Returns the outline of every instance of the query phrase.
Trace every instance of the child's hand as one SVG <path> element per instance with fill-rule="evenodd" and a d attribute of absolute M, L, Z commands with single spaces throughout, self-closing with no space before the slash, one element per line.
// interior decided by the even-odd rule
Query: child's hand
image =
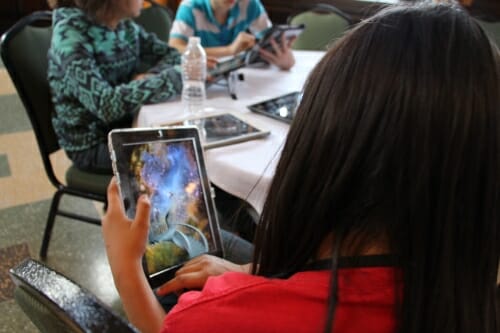
<path fill-rule="evenodd" d="M 253 46 L 255 46 L 254 45 L 256 41 L 255 36 L 246 32 L 240 32 L 235 40 L 229 45 L 230 53 L 233 55 L 235 55 Z"/>
<path fill-rule="evenodd" d="M 187 289 L 202 289 L 208 277 L 220 275 L 226 272 L 239 272 L 250 273 L 250 265 L 238 265 L 218 257 L 210 255 L 202 255 L 191 260 L 177 271 L 175 277 L 156 290 L 157 295 L 165 295 L 174 292 L 178 292 Z"/>
<path fill-rule="evenodd" d="M 137 74 L 131 79 L 134 80 L 141 80 L 149 77 L 153 75 L 154 74 L 148 73 L 139 73 L 141 74 Z"/>
<path fill-rule="evenodd" d="M 107 211 L 102 220 L 102 231 L 108 259 L 115 281 L 132 270 L 141 269 L 141 260 L 144 253 L 148 234 L 149 224 L 150 204 L 149 199 L 146 195 L 142 195 L 138 200 L 137 207 L 137 211 L 134 221 L 130 220 L 125 214 L 119 193 L 116 180 L 113 176 L 107 191 L 108 205 Z"/>
<path fill-rule="evenodd" d="M 286 70 L 290 69 L 295 63 L 295 59 L 291 49 L 291 45 L 295 39 L 295 37 L 287 41 L 284 35 L 282 33 L 280 46 L 274 39 L 269 40 L 273 49 L 273 53 L 264 49 L 259 50 L 261 57 L 265 60 L 277 66 L 281 69 Z"/>

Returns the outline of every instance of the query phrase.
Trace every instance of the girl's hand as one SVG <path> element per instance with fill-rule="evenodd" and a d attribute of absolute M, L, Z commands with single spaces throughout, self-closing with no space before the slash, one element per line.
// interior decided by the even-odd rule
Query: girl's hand
<path fill-rule="evenodd" d="M 157 295 L 165 295 L 174 292 L 178 292 L 187 289 L 202 289 L 208 277 L 220 275 L 226 272 L 239 272 L 250 273 L 250 265 L 238 265 L 218 257 L 210 255 L 202 255 L 189 261 L 180 268 L 176 273 L 175 277 L 156 290 Z"/>
<path fill-rule="evenodd" d="M 114 176 L 107 190 L 108 206 L 107 210 L 102 220 L 102 231 L 108 259 L 116 283 L 122 276 L 131 270 L 142 269 L 141 261 L 145 250 L 147 240 L 149 225 L 150 203 L 149 199 L 146 195 L 142 195 L 138 200 L 137 205 L 137 212 L 134 220 L 129 219 L 125 214 L 119 193 L 117 183 Z"/>

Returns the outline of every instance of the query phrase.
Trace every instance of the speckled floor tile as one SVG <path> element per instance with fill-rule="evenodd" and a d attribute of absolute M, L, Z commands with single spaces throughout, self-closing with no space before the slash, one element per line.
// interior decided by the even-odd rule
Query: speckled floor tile
<path fill-rule="evenodd" d="M 0 249 L 0 302 L 12 299 L 15 286 L 12 280 L 9 275 L 9 269 L 13 267 L 25 259 L 30 257 L 29 249 L 27 243 L 22 243 L 24 244 L 19 244 Z"/>
<path fill-rule="evenodd" d="M 39 333 L 39 331 L 24 313 L 17 305 L 14 300 L 11 300 L 0 303 L 0 333 Z"/>

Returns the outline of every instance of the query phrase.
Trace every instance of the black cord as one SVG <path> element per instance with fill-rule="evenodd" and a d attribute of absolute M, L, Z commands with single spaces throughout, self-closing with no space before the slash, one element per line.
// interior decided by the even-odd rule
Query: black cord
<path fill-rule="evenodd" d="M 337 306 L 338 300 L 338 264 L 340 248 L 342 242 L 343 236 L 343 230 L 336 230 L 334 238 L 334 250 L 332 255 L 331 264 L 330 294 L 328 301 L 328 305 L 326 319 L 325 328 L 324 333 L 331 333 L 333 328 L 335 316 L 335 311 Z"/>
<path fill-rule="evenodd" d="M 247 194 L 244 199 L 247 203 L 248 201 L 248 199 L 255 189 L 260 182 L 267 170 L 271 164 L 275 159 L 277 156 L 279 151 L 283 149 L 284 143 L 286 139 L 284 139 L 281 143 L 278 148 L 273 155 L 273 156 L 268 162 L 265 167 L 263 171 L 259 176 L 259 177 Z"/>

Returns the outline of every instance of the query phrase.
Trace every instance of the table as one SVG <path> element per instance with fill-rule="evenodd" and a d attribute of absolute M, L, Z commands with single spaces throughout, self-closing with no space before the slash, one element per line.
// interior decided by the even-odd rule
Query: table
<path fill-rule="evenodd" d="M 248 202 L 257 212 L 261 213 L 268 188 L 272 179 L 282 146 L 287 134 L 289 125 L 274 119 L 248 111 L 246 106 L 255 103 L 294 91 L 300 91 L 310 71 L 321 58 L 325 52 L 311 51 L 294 51 L 296 59 L 296 65 L 289 71 L 282 71 L 273 66 L 266 68 L 243 68 L 237 72 L 244 74 L 244 80 L 237 82 L 236 90 L 238 99 L 233 100 L 229 95 L 226 87 L 213 85 L 208 88 L 204 114 L 232 113 L 254 125 L 270 130 L 271 134 L 265 138 L 212 149 L 205 151 L 205 160 L 210 181 L 223 190 Z M 137 127 L 151 127 L 186 119 L 186 114 L 179 98 L 163 103 L 143 106 L 138 114 Z"/>

